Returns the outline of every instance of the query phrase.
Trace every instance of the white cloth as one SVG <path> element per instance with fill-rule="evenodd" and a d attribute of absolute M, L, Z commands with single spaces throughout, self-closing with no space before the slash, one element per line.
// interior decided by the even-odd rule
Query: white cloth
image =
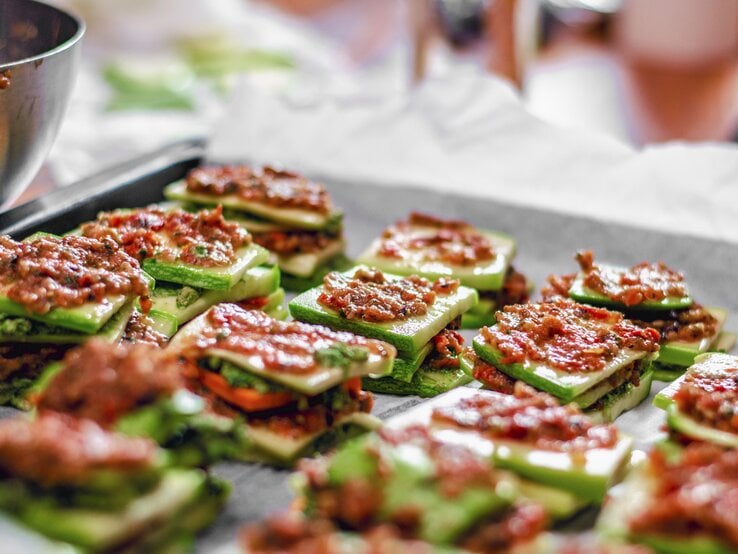
<path fill-rule="evenodd" d="M 210 146 L 210 158 L 217 161 L 276 162 L 324 179 L 359 181 L 382 186 L 397 184 L 434 188 L 581 215 L 672 232 L 738 242 L 738 146 L 731 144 L 665 144 L 638 151 L 608 136 L 555 126 L 532 116 L 510 87 L 501 81 L 465 67 L 450 69 L 409 92 L 394 90 L 366 92 L 359 78 L 347 89 L 346 82 L 308 89 L 294 86 L 289 94 L 274 95 L 244 84 L 233 97 L 226 116 L 216 125 Z"/>

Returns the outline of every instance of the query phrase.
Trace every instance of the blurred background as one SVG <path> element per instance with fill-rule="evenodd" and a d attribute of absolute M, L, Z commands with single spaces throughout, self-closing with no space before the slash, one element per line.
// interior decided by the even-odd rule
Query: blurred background
<path fill-rule="evenodd" d="M 327 90 L 359 102 L 420 86 L 427 80 L 459 69 L 492 75 L 504 80 L 534 116 L 557 125 L 602 134 L 635 147 L 667 141 L 735 141 L 738 134 L 738 0 L 58 0 L 53 3 L 73 9 L 88 22 L 82 69 L 66 119 L 48 163 L 21 200 L 27 199 L 113 163 L 179 138 L 206 134 L 224 115 L 242 85 L 276 94 L 287 92 L 294 98 Z"/>

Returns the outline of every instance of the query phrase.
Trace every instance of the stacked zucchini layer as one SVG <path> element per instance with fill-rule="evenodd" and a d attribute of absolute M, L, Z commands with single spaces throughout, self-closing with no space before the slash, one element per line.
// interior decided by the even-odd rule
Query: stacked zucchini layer
<path fill-rule="evenodd" d="M 473 340 L 474 353 L 483 361 L 513 379 L 522 381 L 559 399 L 561 403 L 574 403 L 592 418 L 602 422 L 613 422 L 620 414 L 637 406 L 647 398 L 650 393 L 653 377 L 653 363 L 659 354 L 624 348 L 600 369 L 585 368 L 581 370 L 570 370 L 554 367 L 543 361 L 534 360 L 528 356 L 522 362 L 505 363 L 503 354 L 493 346 L 485 338 L 481 332 Z M 633 370 L 638 373 L 637 385 L 633 383 L 631 377 Z M 463 365 L 467 368 L 474 363 L 466 361 Z M 576 310 L 576 304 L 565 308 Z M 583 349 L 588 347 L 580 344 L 578 348 Z M 535 341 L 535 336 L 529 339 Z"/>
<path fill-rule="evenodd" d="M 361 391 L 360 378 L 366 375 L 384 375 L 391 370 L 395 354 L 394 348 L 378 341 L 362 341 L 357 345 L 349 344 L 355 337 L 303 324 L 279 322 L 260 312 L 248 311 L 232 305 L 220 305 L 214 307 L 185 326 L 176 336 L 169 348 L 188 360 L 196 369 L 196 379 L 204 394 L 229 407 L 226 412 L 241 420 L 246 442 L 237 457 L 245 461 L 254 461 L 278 465 L 290 465 L 299 458 L 312 455 L 357 434 L 379 427 L 380 421 L 368 413 L 372 401 Z M 274 340 L 284 342 L 285 350 L 293 340 L 303 345 L 310 339 L 299 338 L 316 330 L 330 334 L 306 346 L 309 352 L 286 354 L 283 362 L 270 360 L 263 350 L 244 350 L 241 345 L 255 344 L 252 331 L 261 333 L 266 327 Z M 288 366 L 299 356 L 303 363 L 313 366 L 309 370 L 295 371 Z M 320 422 L 315 428 L 308 426 L 307 421 Z M 202 337 L 211 337 L 204 344 Z"/>
<path fill-rule="evenodd" d="M 461 368 L 436 369 L 423 364 L 434 349 L 433 339 L 461 316 L 476 305 L 478 296 L 475 290 L 462 286 L 449 295 L 438 295 L 426 314 L 388 322 L 375 323 L 356 319 L 350 320 L 340 313 L 321 304 L 317 299 L 325 289 L 322 285 L 295 297 L 289 304 L 289 311 L 296 320 L 323 325 L 336 329 L 349 331 L 360 335 L 385 341 L 397 349 L 397 356 L 390 375 L 379 378 L 364 378 L 364 387 L 369 391 L 391 394 L 431 397 L 468 383 L 472 380 Z M 362 266 L 358 266 L 344 273 L 349 280 Z M 401 276 L 384 273 L 387 280 L 400 280 Z"/>
<path fill-rule="evenodd" d="M 494 312 L 504 306 L 506 295 L 504 291 L 507 279 L 513 270 L 511 265 L 516 253 L 516 243 L 514 238 L 506 234 L 494 231 L 480 230 L 461 222 L 443 220 L 422 214 L 411 214 L 408 221 L 402 221 L 389 228 L 385 233 L 398 229 L 407 237 L 407 241 L 431 243 L 425 248 L 418 246 L 406 251 L 401 248 L 399 253 L 390 256 L 383 252 L 384 237 L 377 238 L 359 258 L 357 262 L 397 275 L 417 275 L 433 280 L 444 277 L 458 279 L 462 285 L 478 290 L 479 302 L 462 315 L 461 327 L 465 329 L 477 329 L 483 326 L 494 324 Z M 455 242 L 453 235 L 444 240 L 443 230 L 445 225 L 452 225 L 458 232 L 476 235 L 486 242 L 492 253 L 492 258 L 465 264 L 437 259 L 428 259 L 426 249 L 438 247 L 439 243 L 455 255 L 464 247 Z M 531 285 L 527 283 L 522 297 L 516 299 L 514 303 L 526 301 Z"/>
<path fill-rule="evenodd" d="M 707 307 L 707 311 L 717 322 L 715 333 L 696 340 L 662 341 L 658 359 L 654 363 L 654 379 L 660 381 L 672 381 L 684 373 L 685 369 L 693 363 L 697 355 L 710 351 L 729 351 L 736 343 L 736 334 L 722 331 L 727 315 L 727 310 L 717 307 Z M 696 305 L 690 293 L 677 297 L 668 297 L 658 300 L 646 300 L 634 305 L 627 306 L 587 287 L 584 283 L 585 275 L 580 271 L 574 279 L 568 292 L 570 298 L 580 303 L 604 307 L 622 312 L 629 318 L 647 323 L 662 320 L 675 320 L 683 313 Z M 628 268 L 607 264 L 598 263 L 597 267 L 606 274 L 616 276 L 625 273 Z"/>
<path fill-rule="evenodd" d="M 134 295 L 110 294 L 97 301 L 87 301 L 80 305 L 68 307 L 54 307 L 43 313 L 36 312 L 9 298 L 6 291 L 0 290 L 0 355 L 9 368 L 6 372 L 0 371 L 0 405 L 7 404 L 23 409 L 29 408 L 24 395 L 49 361 L 61 358 L 66 350 L 93 337 L 99 337 L 110 342 L 117 342 L 122 338 L 133 312 L 137 299 Z M 29 237 L 26 242 L 32 245 L 35 240 L 42 240 L 61 250 L 68 248 L 84 248 L 83 241 L 73 247 L 67 244 L 67 239 L 45 234 Z M 69 284 L 59 282 L 60 288 Z M 50 274 L 47 278 L 53 281 L 54 277 Z"/>
<path fill-rule="evenodd" d="M 350 265 L 345 256 L 345 242 L 343 238 L 343 212 L 333 209 L 327 213 L 301 208 L 276 206 L 242 198 L 236 193 L 217 194 L 213 193 L 191 192 L 184 180 L 173 183 L 166 187 L 164 193 L 167 198 L 180 203 L 187 209 L 222 205 L 227 219 L 236 222 L 252 234 L 256 242 L 267 245 L 291 236 L 299 239 L 300 235 L 320 236 L 322 246 L 305 248 L 301 246 L 290 249 L 289 253 L 272 252 L 272 261 L 281 269 L 283 286 L 289 291 L 302 291 L 319 284 L 323 276 L 330 271 L 344 269 Z M 282 179 L 278 187 L 288 187 L 292 177 Z"/>
<path fill-rule="evenodd" d="M 17 419 L 0 422 L 0 434 L 10 433 L 33 438 L 22 447 L 22 440 L 4 440 L 5 448 L 0 449 L 0 514 L 0 523 L 26 542 L 34 547 L 46 546 L 53 552 L 99 553 L 106 552 L 164 552 L 189 550 L 195 535 L 212 522 L 230 492 L 227 485 L 197 469 L 172 468 L 167 464 L 165 455 L 146 439 L 128 438 L 105 431 L 90 421 L 74 421 L 59 415 L 50 414 L 33 421 Z M 79 473 L 63 469 L 70 461 L 64 451 L 73 445 L 86 446 L 82 460 L 75 461 L 80 465 Z M 47 475 L 38 474 L 32 466 L 17 463 L 22 456 L 42 458 L 50 464 Z M 54 447 L 48 443 L 52 440 L 66 441 L 68 446 Z M 37 538 L 38 534 L 52 542 Z"/>

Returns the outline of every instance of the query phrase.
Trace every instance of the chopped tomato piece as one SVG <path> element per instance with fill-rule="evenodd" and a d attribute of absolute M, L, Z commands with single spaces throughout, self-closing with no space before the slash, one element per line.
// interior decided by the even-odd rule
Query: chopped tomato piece
<path fill-rule="evenodd" d="M 233 388 L 222 376 L 215 373 L 204 370 L 200 372 L 200 379 L 204 385 L 214 393 L 228 402 L 235 405 L 245 411 L 250 412 L 262 411 L 280 407 L 291 403 L 295 398 L 293 394 L 289 392 L 261 393 L 253 389 L 247 388 Z"/>

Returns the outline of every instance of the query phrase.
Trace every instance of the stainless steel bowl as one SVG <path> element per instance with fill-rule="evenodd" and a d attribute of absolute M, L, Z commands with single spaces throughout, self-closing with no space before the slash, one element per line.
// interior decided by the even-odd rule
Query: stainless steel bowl
<path fill-rule="evenodd" d="M 80 19 L 61 10 L 34 0 L 0 0 L 0 208 L 5 207 L 20 194 L 36 174 L 52 145 L 59 128 L 75 80 L 80 50 L 79 46 L 85 27 Z"/>

